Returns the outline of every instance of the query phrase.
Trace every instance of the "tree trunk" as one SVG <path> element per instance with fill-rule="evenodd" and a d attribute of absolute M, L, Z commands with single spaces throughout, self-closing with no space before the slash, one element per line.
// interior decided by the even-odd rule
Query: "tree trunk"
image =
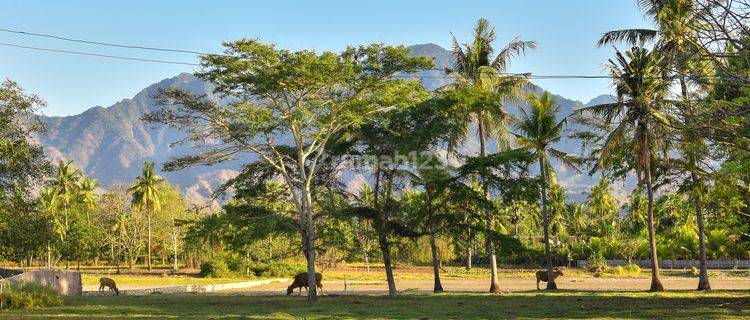
<path fill-rule="evenodd" d="M 178 269 L 178 261 L 177 242 L 177 234 L 175 234 L 173 241 L 173 254 L 174 252 L 173 261 L 173 269 L 176 273 Z"/>
<path fill-rule="evenodd" d="M 430 234 L 430 242 L 432 258 L 433 269 L 434 275 L 434 286 L 433 293 L 440 293 L 444 292 L 440 278 L 440 263 L 438 249 L 436 243 L 435 229 L 433 229 Z"/>
<path fill-rule="evenodd" d="M 659 274 L 659 267 L 657 254 L 656 239 L 654 223 L 654 214 L 653 209 L 654 199 L 650 163 L 648 148 L 645 152 L 647 158 L 645 159 L 644 172 L 646 183 L 648 199 L 648 223 L 649 241 L 651 260 L 651 268 L 652 280 L 649 292 L 663 292 L 664 288 L 661 282 Z M 644 145 L 648 147 L 648 141 L 647 139 Z"/>
<path fill-rule="evenodd" d="M 151 211 L 153 210 L 149 210 L 148 213 L 147 217 L 148 221 L 147 220 L 148 228 L 148 235 L 147 262 L 147 266 L 148 270 L 152 270 L 151 256 L 152 254 L 152 232 L 151 217 L 152 219 Z"/>
<path fill-rule="evenodd" d="M 702 204 L 699 197 L 698 190 L 694 190 L 694 196 L 693 194 L 698 229 L 699 247 L 699 255 L 700 265 L 699 282 L 697 290 L 702 291 L 707 291 L 711 290 L 707 266 L 706 248 L 704 218 L 702 208 Z M 697 174 L 693 170 L 691 173 L 691 177 L 694 188 L 699 187 Z"/>
<path fill-rule="evenodd" d="M 366 268 L 366 272 L 369 274 L 370 271 L 369 260 L 368 254 L 366 250 L 362 250 L 364 251 L 364 260 Z"/>
<path fill-rule="evenodd" d="M 389 296 L 397 296 L 397 291 L 395 281 L 393 273 L 391 261 L 390 244 L 388 243 L 387 236 L 385 235 L 383 230 L 379 230 L 379 243 L 383 257 L 384 268 L 385 268 L 388 286 Z"/>
<path fill-rule="evenodd" d="M 315 239 L 315 229 L 312 208 L 312 199 L 309 187 L 304 187 L 302 196 L 303 198 L 303 205 L 306 236 L 304 240 L 307 241 L 305 246 L 307 249 L 307 261 L 308 291 L 308 302 L 312 303 L 317 301 L 318 295 L 316 283 L 315 256 L 315 251 L 314 247 Z"/>
<path fill-rule="evenodd" d="M 705 222 L 702 210 L 702 205 L 698 191 L 694 189 L 693 201 L 695 207 L 699 241 L 699 259 L 700 263 L 699 282 L 697 290 L 702 291 L 707 291 L 711 290 L 707 266 L 705 235 L 705 229 L 704 224 Z M 692 155 L 690 157 L 691 173 L 691 177 L 693 188 L 699 188 L 699 180 L 695 171 L 697 163 Z M 682 97 L 684 102 L 688 103 L 688 90 L 685 78 L 683 74 L 680 74 L 680 84 Z"/>
<path fill-rule="evenodd" d="M 51 248 L 49 244 L 47 246 L 47 269 L 51 269 L 52 264 L 51 263 Z"/>
<path fill-rule="evenodd" d="M 492 241 L 492 213 L 489 207 L 486 203 L 483 206 L 486 217 L 486 226 L 487 230 L 486 239 L 486 249 L 488 258 L 490 265 L 491 276 L 489 292 L 498 294 L 500 291 L 497 279 L 497 265 L 496 258 Z M 478 120 L 480 141 L 480 155 L 485 158 L 487 154 L 486 146 L 487 142 L 487 134 L 485 125 L 482 114 L 480 115 Z M 484 197 L 485 201 L 489 201 L 489 193 L 488 186 L 486 182 L 486 177 L 482 176 L 481 178 Z"/>
<path fill-rule="evenodd" d="M 545 247 L 545 252 L 548 278 L 546 289 L 549 290 L 556 290 L 557 288 L 555 280 L 555 275 L 553 272 L 553 267 L 549 237 L 549 214 L 547 210 L 546 188 L 547 178 L 546 166 L 542 157 L 540 157 L 539 160 L 541 182 L 540 186 L 542 207 L 543 227 Z"/>
<path fill-rule="evenodd" d="M 466 226 L 467 230 L 466 229 L 467 234 L 466 249 L 466 256 L 465 267 L 467 271 L 470 271 L 472 267 L 473 250 L 472 249 L 472 230 L 470 226 L 468 224 L 468 215 L 466 220 L 467 228 Z"/>

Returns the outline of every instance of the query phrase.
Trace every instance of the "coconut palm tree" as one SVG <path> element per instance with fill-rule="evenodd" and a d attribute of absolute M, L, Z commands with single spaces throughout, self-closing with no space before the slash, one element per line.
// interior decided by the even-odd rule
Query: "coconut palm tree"
<path fill-rule="evenodd" d="M 47 186 L 52 190 L 56 204 L 59 208 L 62 216 L 62 221 L 55 219 L 58 221 L 60 232 L 60 240 L 64 243 L 66 237 L 70 229 L 69 217 L 70 213 L 70 207 L 76 200 L 77 191 L 79 187 L 78 183 L 81 177 L 81 172 L 72 165 L 72 161 L 65 162 L 60 160 L 57 166 L 55 175 L 53 179 L 47 181 Z M 69 268 L 69 261 L 66 260 L 66 268 Z"/>
<path fill-rule="evenodd" d="M 606 32 L 598 42 L 599 46 L 621 42 L 625 42 L 636 45 L 649 41 L 655 42 L 654 51 L 659 52 L 664 57 L 662 60 L 663 74 L 674 74 L 679 84 L 682 103 L 682 120 L 684 128 L 682 134 L 682 140 L 687 142 L 679 150 L 685 161 L 693 194 L 692 198 L 695 210 L 698 229 L 700 268 L 698 290 L 711 290 L 707 269 L 707 265 L 705 237 L 705 220 L 699 195 L 702 184 L 702 180 L 698 172 L 702 171 L 699 164 L 706 153 L 702 151 L 706 147 L 699 134 L 691 130 L 691 119 L 694 112 L 690 99 L 688 78 L 699 79 L 690 75 L 706 75 L 708 69 L 705 64 L 695 57 L 695 53 L 701 51 L 695 46 L 697 37 L 698 23 L 695 18 L 696 6 L 696 0 L 638 0 L 637 3 L 658 28 L 654 29 L 625 29 Z"/>
<path fill-rule="evenodd" d="M 148 239 L 147 258 L 148 270 L 152 269 L 151 259 L 152 253 L 152 213 L 161 211 L 161 207 L 160 200 L 162 195 L 159 186 L 164 180 L 161 176 L 154 173 L 154 163 L 150 162 L 145 162 L 140 176 L 138 176 L 132 185 L 128 190 L 132 195 L 131 205 L 138 208 L 147 210 Z"/>
<path fill-rule="evenodd" d="M 600 143 L 600 148 L 596 150 L 599 160 L 598 167 L 605 168 L 612 165 L 624 154 L 632 158 L 640 186 L 644 185 L 648 196 L 647 219 L 650 247 L 652 280 L 650 291 L 664 291 L 663 285 L 660 280 L 654 226 L 654 190 L 652 182 L 652 158 L 658 157 L 653 153 L 655 145 L 665 149 L 666 144 L 663 138 L 670 116 L 664 112 L 664 106 L 667 101 L 664 97 L 670 84 L 662 78 L 661 62 L 659 56 L 642 47 L 634 47 L 624 53 L 616 50 L 615 60 L 610 60 L 607 67 L 610 71 L 617 96 L 617 102 L 582 108 L 577 111 L 577 115 L 590 115 L 599 118 L 608 132 L 605 136 L 594 140 Z M 627 148 L 633 148 L 632 152 L 623 151 Z"/>
<path fill-rule="evenodd" d="M 521 115 L 515 125 L 516 131 L 516 141 L 520 147 L 528 149 L 533 152 L 539 162 L 541 198 L 545 249 L 548 277 L 547 290 L 557 289 L 554 279 L 552 260 L 549 236 L 550 218 L 550 213 L 547 207 L 547 184 L 554 175 L 549 159 L 553 158 L 570 167 L 575 169 L 577 160 L 572 156 L 551 146 L 560 141 L 566 124 L 566 118 L 558 121 L 559 105 L 555 105 L 555 100 L 546 91 L 539 96 L 532 93 L 528 95 L 529 109 L 520 108 Z"/>
<path fill-rule="evenodd" d="M 516 37 L 496 54 L 492 45 L 496 38 L 494 29 L 486 19 L 482 18 L 478 20 L 474 30 L 474 37 L 471 42 L 461 45 L 456 38 L 452 37 L 453 46 L 452 51 L 455 62 L 454 68 L 446 69 L 446 73 L 453 76 L 455 81 L 445 88 L 466 87 L 472 87 L 490 92 L 495 95 L 499 103 L 491 104 L 476 104 L 467 119 L 465 128 L 459 137 L 451 144 L 456 145 L 468 136 L 469 129 L 472 123 L 476 122 L 478 127 L 478 135 L 480 142 L 480 155 L 487 156 L 487 138 L 494 138 L 500 147 L 507 147 L 510 142 L 507 125 L 510 117 L 500 104 L 507 101 L 518 101 L 522 96 L 522 89 L 528 82 L 526 76 L 510 75 L 506 74 L 512 58 L 526 54 L 525 51 L 536 49 L 538 45 L 536 41 L 523 41 Z M 497 263 L 490 237 L 486 238 L 487 253 L 491 266 L 491 276 L 490 293 L 500 293 L 497 281 Z M 488 206 L 485 210 L 488 233 L 492 225 L 492 216 Z M 488 196 L 488 186 L 482 182 L 485 195 Z"/>
<path fill-rule="evenodd" d="M 72 166 L 72 161 L 65 162 L 61 160 L 58 163 L 55 177 L 47 182 L 47 184 L 53 191 L 63 212 L 64 217 L 63 221 L 64 231 L 67 231 L 69 227 L 68 214 L 69 216 L 69 209 L 73 202 L 75 202 L 78 188 L 79 188 L 78 183 L 81 177 L 81 173 L 79 170 Z"/>
<path fill-rule="evenodd" d="M 44 213 L 50 216 L 54 216 L 54 213 L 58 205 L 59 200 L 56 193 L 54 189 L 50 187 L 44 187 L 40 192 L 40 202 Z M 51 269 L 51 255 L 52 257 L 51 248 L 51 243 L 47 243 L 47 269 Z M 57 229 L 57 225 L 54 227 Z"/>
<path fill-rule="evenodd" d="M 97 204 L 97 197 L 95 192 L 96 188 L 100 186 L 99 182 L 95 179 L 87 177 L 83 177 L 80 184 L 78 192 L 78 201 L 85 206 L 90 209 L 95 209 Z"/>

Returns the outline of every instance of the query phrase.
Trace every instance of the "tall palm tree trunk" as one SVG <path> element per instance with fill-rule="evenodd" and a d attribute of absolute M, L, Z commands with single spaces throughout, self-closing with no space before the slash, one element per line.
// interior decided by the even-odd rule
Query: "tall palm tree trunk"
<path fill-rule="evenodd" d="M 657 254 L 656 239 L 654 223 L 654 213 L 653 209 L 654 199 L 650 164 L 650 160 L 648 157 L 650 153 L 648 149 L 644 152 L 647 158 L 644 161 L 644 173 L 647 190 L 648 200 L 648 223 L 649 241 L 651 261 L 651 269 L 652 279 L 649 291 L 652 292 L 663 292 L 664 288 L 660 279 L 659 267 Z M 648 147 L 648 138 L 646 135 L 644 146 Z"/>
<path fill-rule="evenodd" d="M 151 224 L 152 217 L 151 210 L 149 210 L 147 217 L 148 230 L 148 234 L 147 257 L 147 266 L 148 270 L 152 270 L 152 262 L 151 258 L 152 254 L 152 222 Z"/>
<path fill-rule="evenodd" d="M 549 214 L 547 210 L 546 187 L 547 176 L 545 163 L 543 157 L 539 157 L 539 161 L 541 181 L 541 200 L 542 204 L 543 226 L 545 249 L 546 263 L 547 267 L 548 279 L 546 290 L 556 290 L 557 288 L 555 281 L 555 276 L 553 273 L 553 267 L 549 237 Z"/>
<path fill-rule="evenodd" d="M 699 194 L 695 189 L 692 196 L 694 203 L 698 230 L 699 244 L 699 266 L 700 270 L 699 275 L 699 281 L 697 290 L 702 291 L 706 291 L 711 290 L 707 266 L 705 235 L 705 222 L 702 210 L 702 205 Z M 691 169 L 691 181 L 694 188 L 697 188 L 699 184 L 699 180 L 695 171 L 697 164 L 695 157 L 692 154 L 689 158 Z M 683 102 L 688 103 L 688 89 L 684 75 L 680 74 L 680 78 L 679 80 Z"/>
<path fill-rule="evenodd" d="M 699 282 L 697 290 L 702 291 L 707 291 L 711 290 L 707 268 L 706 245 L 705 234 L 704 217 L 702 209 L 702 205 L 699 197 L 697 194 L 693 196 L 696 213 L 696 218 L 698 227 L 699 249 L 699 257 L 700 265 Z M 692 184 L 696 187 L 698 186 L 698 178 L 695 172 L 693 170 L 691 173 Z"/>
<path fill-rule="evenodd" d="M 491 275 L 489 293 L 500 293 L 499 284 L 497 280 L 497 263 L 493 245 L 492 242 L 492 226 L 493 222 L 491 210 L 486 203 L 483 206 L 486 217 L 486 228 L 487 232 L 486 237 L 486 250 L 490 265 Z M 486 157 L 487 153 L 486 147 L 487 141 L 487 132 L 483 116 L 481 113 L 478 119 L 480 146 L 480 153 L 482 157 Z M 489 192 L 486 177 L 482 176 L 482 187 L 485 201 L 488 201 L 489 197 Z"/>

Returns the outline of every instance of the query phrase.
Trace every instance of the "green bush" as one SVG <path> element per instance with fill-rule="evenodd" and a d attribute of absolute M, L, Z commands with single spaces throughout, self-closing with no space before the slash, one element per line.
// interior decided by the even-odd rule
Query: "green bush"
<path fill-rule="evenodd" d="M 695 277 L 699 276 L 700 274 L 700 270 L 698 268 L 694 267 L 692 267 L 691 270 L 691 274 Z"/>
<path fill-rule="evenodd" d="M 225 261 L 222 259 L 216 259 L 202 263 L 200 267 L 200 274 L 202 277 L 215 278 L 229 277 L 233 275 Z"/>
<path fill-rule="evenodd" d="M 613 268 L 608 269 L 607 272 L 613 275 L 619 276 L 632 275 L 637 275 L 641 273 L 641 268 L 638 266 L 634 264 L 629 264 L 625 266 L 617 266 Z"/>
<path fill-rule="evenodd" d="M 2 300 L 3 308 L 24 309 L 31 309 L 47 307 L 61 306 L 63 302 L 61 295 L 55 290 L 49 287 L 33 282 L 24 282 L 10 285 L 0 283 L 3 287 L 2 294 L 0 294 L 0 300 Z"/>
<path fill-rule="evenodd" d="M 635 274 L 641 273 L 642 269 L 637 265 L 632 263 L 629 263 L 629 264 L 625 266 L 625 270 L 626 270 L 631 273 L 637 273 Z"/>
<path fill-rule="evenodd" d="M 306 267 L 304 264 L 286 263 L 278 262 L 276 263 L 258 263 L 250 265 L 250 270 L 255 276 L 262 277 L 288 277 L 293 276 L 299 273 L 306 272 Z"/>

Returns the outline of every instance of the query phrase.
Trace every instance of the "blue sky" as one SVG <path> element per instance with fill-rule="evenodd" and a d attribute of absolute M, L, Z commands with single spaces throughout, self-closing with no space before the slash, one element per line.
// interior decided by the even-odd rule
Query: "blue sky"
<path fill-rule="evenodd" d="M 612 53 L 612 48 L 596 48 L 595 43 L 604 31 L 629 27 L 649 27 L 648 23 L 632 1 L 572 0 L 502 1 L 373 1 L 358 4 L 354 1 L 143 1 L 6 1 L 0 11 L 0 28 L 52 34 L 88 40 L 214 52 L 221 52 L 221 42 L 241 38 L 257 38 L 290 49 L 339 50 L 347 46 L 377 42 L 401 44 L 435 43 L 449 49 L 451 31 L 462 41 L 468 39 L 475 21 L 481 17 L 488 18 L 496 28 L 499 47 L 517 35 L 527 40 L 539 40 L 542 48 L 512 63 L 511 71 L 546 75 L 601 74 L 603 64 Z M 181 72 L 193 72 L 195 67 L 125 61 L 42 52 L 0 46 L 0 77 L 17 81 L 28 91 L 38 94 L 49 103 L 43 113 L 49 115 L 72 115 L 97 105 L 106 106 L 133 95 L 148 85 Z M 94 46 L 0 32 L 0 42 L 42 47 L 176 61 L 197 62 L 196 57 L 188 54 L 151 52 Z M 598 95 L 612 91 L 607 80 L 536 80 L 537 84 L 555 93 L 585 102 Z"/>

